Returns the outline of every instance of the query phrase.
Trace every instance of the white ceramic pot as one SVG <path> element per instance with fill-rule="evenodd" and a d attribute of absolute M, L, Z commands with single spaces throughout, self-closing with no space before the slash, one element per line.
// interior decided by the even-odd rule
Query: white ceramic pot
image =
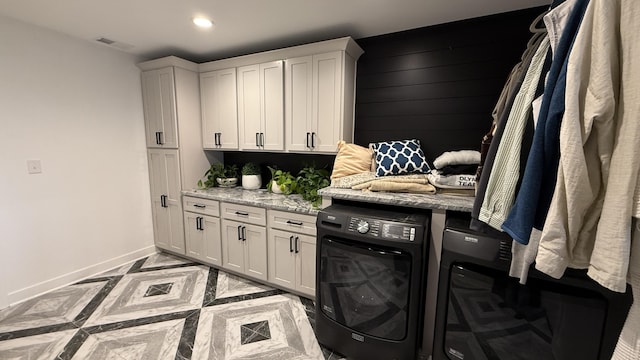
<path fill-rule="evenodd" d="M 282 193 L 282 190 L 281 190 L 279 185 L 274 181 L 272 179 L 272 183 L 271 190 L 273 193 L 280 194 Z"/>
<path fill-rule="evenodd" d="M 217 178 L 217 181 L 220 187 L 235 187 L 237 184 L 238 179 L 236 178 Z"/>
<path fill-rule="evenodd" d="M 250 190 L 254 189 L 258 189 L 262 186 L 262 182 L 261 175 L 242 175 L 242 186 L 244 189 L 248 189 Z"/>

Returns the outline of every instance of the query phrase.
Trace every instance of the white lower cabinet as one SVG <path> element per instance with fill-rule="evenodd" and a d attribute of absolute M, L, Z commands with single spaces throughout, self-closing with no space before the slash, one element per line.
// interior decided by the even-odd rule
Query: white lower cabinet
<path fill-rule="evenodd" d="M 217 201 L 194 198 L 186 196 L 183 199 L 185 233 L 186 255 L 190 257 L 201 261 L 207 264 L 221 266 L 222 262 L 221 233 L 221 225 L 219 217 L 213 215 L 219 215 L 219 206 Z"/>
<path fill-rule="evenodd" d="M 266 229 L 262 226 L 254 225 L 227 219 L 222 219 L 222 256 L 223 260 L 222 267 L 236 272 L 241 273 L 256 279 L 267 280 L 267 252 Z"/>
<path fill-rule="evenodd" d="M 184 195 L 183 200 L 186 251 L 185 255 L 195 260 L 224 269 L 313 298 L 315 297 L 316 270 L 316 237 L 315 216 L 275 210 L 267 210 L 261 207 L 236 204 Z"/>
<path fill-rule="evenodd" d="M 268 247 L 269 281 L 275 284 L 312 297 L 315 297 L 316 269 L 316 246 L 315 227 L 315 217 L 307 215 L 288 213 L 270 209 L 268 217 L 269 226 Z"/>

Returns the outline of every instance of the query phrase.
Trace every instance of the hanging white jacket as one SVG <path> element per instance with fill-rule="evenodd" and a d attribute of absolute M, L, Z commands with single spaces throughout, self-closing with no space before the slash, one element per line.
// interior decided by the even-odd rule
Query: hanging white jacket
<path fill-rule="evenodd" d="M 591 0 L 588 6 L 569 58 L 567 74 L 566 108 L 560 131 L 560 164 L 554 196 L 543 230 L 536 262 L 536 268 L 556 278 L 562 275 L 567 266 L 589 269 L 589 276 L 612 291 L 625 292 L 630 251 L 631 221 L 635 208 L 633 196 L 638 185 L 638 173 L 640 158 L 636 153 L 640 146 L 640 47 L 640 2 L 633 0 Z"/>

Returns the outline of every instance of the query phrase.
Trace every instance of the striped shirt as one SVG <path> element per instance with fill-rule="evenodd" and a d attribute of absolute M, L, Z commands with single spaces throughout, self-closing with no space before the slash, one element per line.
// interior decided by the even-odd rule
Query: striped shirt
<path fill-rule="evenodd" d="M 507 216 L 514 202 L 516 189 L 520 174 L 520 162 L 521 142 L 534 96 L 538 85 L 550 44 L 549 38 L 545 37 L 536 51 L 528 68 L 522 85 L 516 96 L 507 121 L 503 136 L 497 150 L 492 170 L 487 185 L 485 196 L 479 215 L 479 220 L 502 232 L 501 227 Z"/>

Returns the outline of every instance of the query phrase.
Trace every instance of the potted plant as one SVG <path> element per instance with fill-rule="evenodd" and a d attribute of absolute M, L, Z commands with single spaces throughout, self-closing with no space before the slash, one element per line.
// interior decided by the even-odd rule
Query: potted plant
<path fill-rule="evenodd" d="M 288 195 L 296 192 L 297 187 L 297 183 L 296 179 L 290 172 L 276 169 L 271 167 L 268 167 L 271 173 L 272 177 L 271 181 L 267 184 L 267 190 L 276 193 L 282 193 Z"/>
<path fill-rule="evenodd" d="M 322 188 L 329 186 L 330 184 L 329 172 L 325 169 L 316 169 L 314 165 L 310 165 L 303 168 L 299 173 L 297 179 L 297 193 L 302 195 L 303 199 L 311 202 L 314 207 L 319 207 L 322 201 L 322 196 L 318 195 L 317 191 Z"/>
<path fill-rule="evenodd" d="M 259 166 L 255 163 L 249 162 L 244 165 L 241 170 L 242 178 L 242 187 L 245 189 L 258 189 L 262 186 L 261 171 Z"/>
<path fill-rule="evenodd" d="M 230 165 L 225 165 L 222 172 L 216 179 L 217 182 L 220 187 L 233 187 L 237 185 L 238 179 L 238 175 L 237 166 L 234 164 Z"/>
<path fill-rule="evenodd" d="M 237 182 L 237 165 L 225 165 L 221 163 L 214 163 L 204 174 L 205 179 L 203 183 L 202 179 L 198 181 L 197 186 L 202 189 L 214 187 L 221 185 L 222 186 L 234 186 Z"/>

